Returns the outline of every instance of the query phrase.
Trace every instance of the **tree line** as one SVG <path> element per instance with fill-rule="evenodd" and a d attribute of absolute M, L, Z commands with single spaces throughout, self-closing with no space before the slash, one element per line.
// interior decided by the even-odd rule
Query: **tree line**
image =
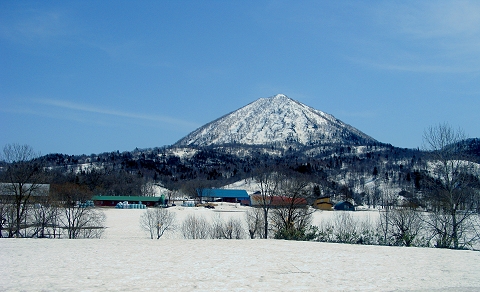
<path fill-rule="evenodd" d="M 80 202 L 85 202 L 91 199 L 91 192 L 87 186 L 65 182 L 61 184 L 50 184 L 51 178 L 45 170 L 44 165 L 38 154 L 29 145 L 9 144 L 4 147 L 2 159 L 5 163 L 0 174 L 0 237 L 35 237 L 42 238 L 46 237 L 59 238 L 85 238 L 100 237 L 104 229 L 105 216 L 103 212 L 89 206 L 78 207 Z"/>

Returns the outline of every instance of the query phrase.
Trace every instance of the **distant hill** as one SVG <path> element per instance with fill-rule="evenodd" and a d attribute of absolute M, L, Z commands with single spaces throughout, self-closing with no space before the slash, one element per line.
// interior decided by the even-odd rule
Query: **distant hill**
<path fill-rule="evenodd" d="M 454 145 L 450 145 L 450 147 L 455 147 L 459 148 L 462 152 L 468 155 L 469 159 L 474 160 L 472 161 L 480 162 L 480 138 L 468 138 L 470 139 L 466 139 L 459 142 Z"/>

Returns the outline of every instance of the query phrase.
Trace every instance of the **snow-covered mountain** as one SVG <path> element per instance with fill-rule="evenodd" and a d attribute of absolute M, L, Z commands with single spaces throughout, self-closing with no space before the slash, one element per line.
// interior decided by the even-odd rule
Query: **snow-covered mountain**
<path fill-rule="evenodd" d="M 342 122 L 331 115 L 315 109 L 292 99 L 281 93 L 272 97 L 259 99 L 243 107 L 199 128 L 177 142 L 174 146 L 206 146 L 228 144 L 263 145 L 277 144 L 284 145 L 292 144 L 307 145 L 318 145 L 334 143 L 347 144 L 359 144 L 376 142 L 376 140 L 351 126 Z"/>

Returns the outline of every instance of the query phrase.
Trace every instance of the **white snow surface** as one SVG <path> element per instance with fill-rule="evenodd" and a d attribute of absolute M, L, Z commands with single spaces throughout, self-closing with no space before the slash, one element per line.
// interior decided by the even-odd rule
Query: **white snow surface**
<path fill-rule="evenodd" d="M 185 146 L 189 145 L 204 146 L 234 143 L 252 145 L 265 145 L 273 143 L 298 143 L 304 145 L 311 143 L 336 143 L 351 139 L 354 137 L 374 142 L 375 140 L 351 126 L 344 123 L 331 115 L 305 105 L 282 94 L 278 94 L 269 98 L 261 98 L 239 109 L 201 127 L 177 142 L 176 145 Z"/>
<path fill-rule="evenodd" d="M 252 194 L 260 190 L 257 182 L 252 178 L 245 178 L 247 179 L 240 180 L 234 183 L 224 186 L 223 189 L 239 189 L 247 191 L 248 194 Z"/>
<path fill-rule="evenodd" d="M 480 253 L 473 251 L 459 251 L 440 249 L 372 246 L 274 240 L 187 240 L 172 236 L 155 240 L 149 239 L 147 234 L 140 229 L 139 218 L 145 210 L 137 209 L 104 209 L 107 216 L 107 229 L 102 239 L 0 239 L 0 291 L 7 291 L 480 291 Z M 188 214 L 193 213 L 211 218 L 215 214 L 226 216 L 243 216 L 246 207 L 235 205 L 224 205 L 214 210 L 176 207 L 171 209 L 180 221 Z M 318 212 L 316 221 L 334 212 Z M 354 212 L 360 216 L 369 212 Z"/>

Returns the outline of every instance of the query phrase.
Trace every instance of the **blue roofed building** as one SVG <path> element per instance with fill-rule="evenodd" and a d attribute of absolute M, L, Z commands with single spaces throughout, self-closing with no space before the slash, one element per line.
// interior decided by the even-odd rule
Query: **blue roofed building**
<path fill-rule="evenodd" d="M 335 210 L 346 211 L 355 211 L 355 208 L 353 204 L 347 201 L 342 201 L 335 204 L 334 208 Z"/>
<path fill-rule="evenodd" d="M 248 194 L 245 190 L 223 189 L 202 189 L 201 192 L 204 200 L 210 201 L 225 202 L 236 203 L 240 203 L 243 205 L 250 205 L 250 198 Z"/>

